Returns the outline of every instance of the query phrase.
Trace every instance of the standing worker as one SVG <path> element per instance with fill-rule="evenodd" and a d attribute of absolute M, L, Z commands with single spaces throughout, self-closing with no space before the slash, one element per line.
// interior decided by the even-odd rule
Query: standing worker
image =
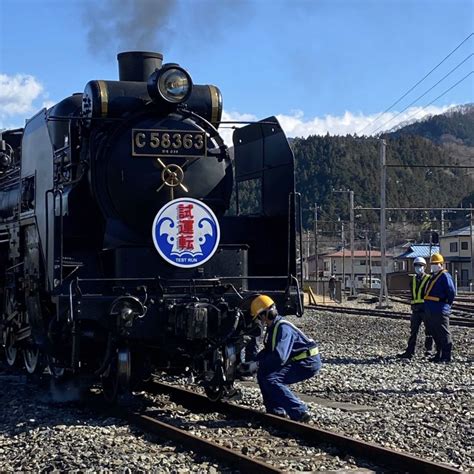
<path fill-rule="evenodd" d="M 444 260 L 443 255 L 436 253 L 431 256 L 430 262 L 432 274 L 428 282 L 424 298 L 425 305 L 426 319 L 430 333 L 433 335 L 437 350 L 436 355 L 430 360 L 434 362 L 451 362 L 452 341 L 449 329 L 449 317 L 456 292 L 453 280 L 450 274 L 443 268 Z"/>
<path fill-rule="evenodd" d="M 278 314 L 274 301 L 268 295 L 260 295 L 251 302 L 250 312 L 253 319 L 258 319 L 267 327 L 264 343 L 264 348 L 257 357 L 258 363 L 257 378 L 267 412 L 279 416 L 287 415 L 294 421 L 306 422 L 310 420 L 307 406 L 286 386 L 311 378 L 320 370 L 321 366 L 319 351 L 315 342 L 304 334 L 301 330 Z"/>
<path fill-rule="evenodd" d="M 328 285 L 329 287 L 329 295 L 331 300 L 335 301 L 336 299 L 336 280 L 335 275 L 331 275 Z"/>
<path fill-rule="evenodd" d="M 410 335 L 405 352 L 397 355 L 398 358 L 402 358 L 411 359 L 415 352 L 416 343 L 418 332 L 422 322 L 425 322 L 425 355 L 428 355 L 432 349 L 433 345 L 433 339 L 426 326 L 426 320 L 424 308 L 424 298 L 423 298 L 427 283 L 430 278 L 430 275 L 425 273 L 426 261 L 423 257 L 416 257 L 414 260 L 414 265 L 415 273 L 412 277 L 411 282 L 411 293 L 412 297 L 411 302 L 411 308 L 412 312 L 410 320 Z"/>

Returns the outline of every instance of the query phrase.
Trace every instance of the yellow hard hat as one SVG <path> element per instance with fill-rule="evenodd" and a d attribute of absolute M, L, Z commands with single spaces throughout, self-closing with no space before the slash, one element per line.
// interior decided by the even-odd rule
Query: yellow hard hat
<path fill-rule="evenodd" d="M 444 259 L 442 255 L 438 253 L 436 253 L 431 256 L 430 261 L 431 264 L 442 264 L 444 263 Z"/>
<path fill-rule="evenodd" d="M 253 300 L 251 304 L 250 311 L 252 317 L 255 318 L 263 311 L 268 309 L 275 304 L 274 302 L 269 296 L 265 295 L 260 295 L 253 299 Z"/>

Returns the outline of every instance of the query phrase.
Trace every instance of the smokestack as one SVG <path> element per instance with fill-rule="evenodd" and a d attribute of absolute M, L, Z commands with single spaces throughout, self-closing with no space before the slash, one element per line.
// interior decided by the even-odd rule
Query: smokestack
<path fill-rule="evenodd" d="M 119 81 L 127 81 L 146 82 L 151 74 L 157 69 L 161 68 L 163 57 L 162 53 L 131 51 L 129 52 L 123 52 L 118 54 L 117 57 L 119 65 Z"/>

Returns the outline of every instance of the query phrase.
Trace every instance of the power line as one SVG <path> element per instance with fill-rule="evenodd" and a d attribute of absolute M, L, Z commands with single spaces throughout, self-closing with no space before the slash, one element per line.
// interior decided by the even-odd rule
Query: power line
<path fill-rule="evenodd" d="M 453 54 L 467 41 L 474 35 L 474 33 L 471 33 L 454 49 L 446 56 L 432 69 L 421 79 L 397 100 L 381 113 L 371 122 L 368 124 L 361 130 L 356 134 L 359 135 L 367 128 L 372 125 L 380 119 L 384 114 L 390 110 L 396 105 L 413 90 L 430 75 Z"/>
<path fill-rule="evenodd" d="M 422 98 L 432 90 L 439 84 L 449 76 L 463 64 L 474 55 L 474 53 L 472 53 L 458 64 L 430 88 L 405 107 L 404 109 L 399 112 L 393 117 L 372 131 L 372 134 L 374 134 L 379 130 L 392 121 L 420 99 Z"/>
<path fill-rule="evenodd" d="M 470 71 L 470 72 L 441 94 L 423 107 L 422 108 L 422 109 L 409 116 L 405 121 L 406 122 L 410 121 L 411 119 L 420 113 L 420 112 L 428 107 L 445 95 L 454 88 L 465 80 L 471 75 L 474 73 L 474 71 Z M 461 167 L 463 166 L 458 166 Z"/>

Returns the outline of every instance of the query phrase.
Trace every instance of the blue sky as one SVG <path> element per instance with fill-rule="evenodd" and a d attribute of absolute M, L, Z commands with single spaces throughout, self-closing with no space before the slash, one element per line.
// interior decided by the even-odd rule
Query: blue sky
<path fill-rule="evenodd" d="M 90 79 L 117 79 L 116 52 L 137 49 L 164 52 L 165 61 L 179 63 L 188 69 L 196 84 L 212 83 L 220 87 L 224 99 L 225 117 L 229 119 L 260 118 L 276 113 L 290 136 L 304 136 L 314 133 L 354 133 L 368 126 L 366 134 L 377 127 L 368 124 L 428 72 L 474 30 L 474 9 L 472 0 L 118 0 L 0 0 L 0 127 L 17 126 L 44 104 L 48 105 L 74 92 L 80 92 Z M 412 116 L 421 117 L 425 112 L 437 113 L 452 105 L 473 102 L 473 74 L 427 109 L 413 108 L 424 106 L 474 69 L 472 57 L 411 108 L 388 124 L 388 128 Z M 376 124 L 381 125 L 424 92 L 474 51 L 473 35 L 444 64 Z"/>

